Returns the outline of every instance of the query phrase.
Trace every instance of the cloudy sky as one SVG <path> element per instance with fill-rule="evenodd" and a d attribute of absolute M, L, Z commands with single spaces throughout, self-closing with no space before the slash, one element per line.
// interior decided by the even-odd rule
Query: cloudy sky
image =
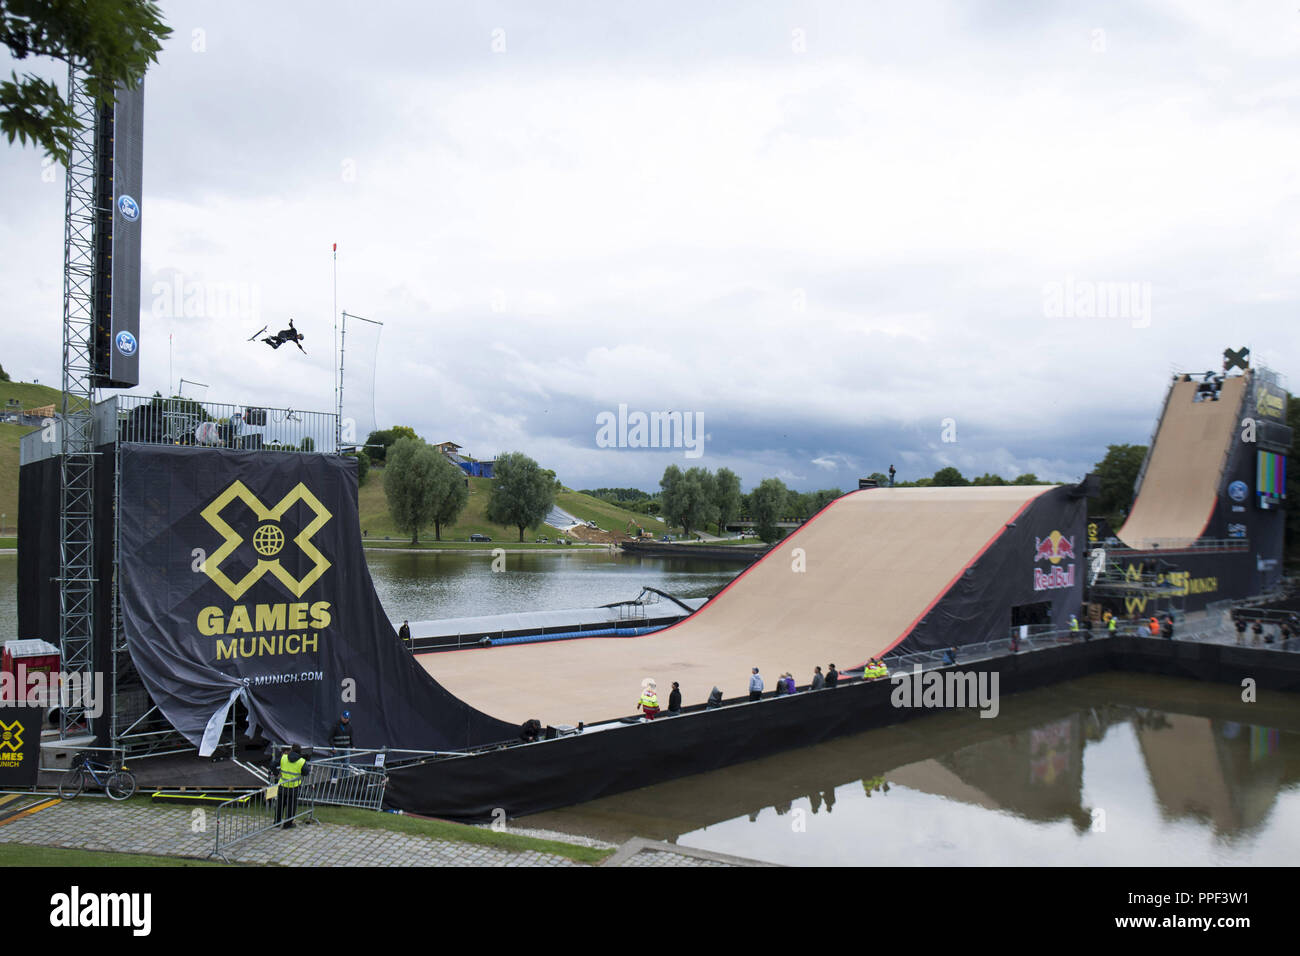
<path fill-rule="evenodd" d="M 207 399 L 328 410 L 333 406 L 331 243 L 338 242 L 338 308 L 382 322 L 372 405 L 381 425 L 407 423 L 431 441 L 454 440 L 479 457 L 522 449 L 574 486 L 655 486 L 667 464 L 734 468 L 747 488 L 771 475 L 801 489 L 855 486 L 857 477 L 895 464 L 904 479 L 944 467 L 1076 480 L 1114 443 L 1148 441 L 1170 370 L 1217 368 L 1224 346 L 1244 346 L 1285 374 L 1296 351 L 1300 282 L 1300 7 L 1279 3 L 1123 2 L 1090 4 L 997 2 L 639 3 L 162 3 L 174 34 L 146 81 L 142 304 L 142 393 L 188 378 L 209 384 Z M 0 235 L 5 367 L 15 378 L 58 384 L 64 184 L 35 148 L 0 147 Z M 596 417 L 619 408 L 702 415 L 704 451 L 599 447 Z M 290 314 L 306 336 L 307 356 L 244 341 L 264 324 L 278 329 Z M 349 396 L 367 395 L 366 341 L 348 353 Z M 63 79 L 52 64 L 19 67 Z"/>

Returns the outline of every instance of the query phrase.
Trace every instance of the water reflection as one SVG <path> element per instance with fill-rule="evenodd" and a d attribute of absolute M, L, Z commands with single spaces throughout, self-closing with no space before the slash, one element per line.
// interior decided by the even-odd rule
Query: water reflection
<path fill-rule="evenodd" d="M 1266 710 L 1239 701 L 1237 688 L 1112 673 L 1004 699 L 1000 718 L 985 721 L 968 714 L 944 714 L 528 818 L 520 823 L 618 839 L 639 836 L 785 863 L 994 864 L 1143 864 L 1292 863 L 1300 828 L 1300 698 L 1280 699 Z"/>
<path fill-rule="evenodd" d="M 493 572 L 491 554 L 385 552 L 367 551 L 367 561 L 382 605 L 393 620 L 409 619 L 413 621 L 493 614 L 594 607 L 636 597 L 642 586 L 650 585 L 681 597 L 707 597 L 719 591 L 743 569 L 743 565 L 719 562 L 649 560 L 605 551 L 554 554 L 506 552 L 504 572 Z"/>
<path fill-rule="evenodd" d="M 505 573 L 492 572 L 492 556 L 447 552 L 367 551 L 367 564 L 381 603 L 392 620 L 424 620 L 501 613 L 593 607 L 636 597 L 643 585 L 650 585 L 681 597 L 708 597 L 725 587 L 745 566 L 737 563 L 649 559 L 601 551 L 554 554 L 507 552 Z M 0 641 L 17 638 L 17 556 L 0 554 Z"/>

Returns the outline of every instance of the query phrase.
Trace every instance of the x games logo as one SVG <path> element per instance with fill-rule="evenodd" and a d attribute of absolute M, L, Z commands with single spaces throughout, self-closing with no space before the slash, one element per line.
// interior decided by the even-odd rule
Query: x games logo
<path fill-rule="evenodd" d="M 235 481 L 202 511 L 201 515 L 224 539 L 222 545 L 204 562 L 203 571 L 233 599 L 237 600 L 266 573 L 272 573 L 298 598 L 332 565 L 310 540 L 333 516 L 303 484 L 299 483 L 272 508 L 268 508 L 240 481 Z M 243 502 L 257 518 L 259 525 L 253 535 L 251 544 L 257 557 L 254 567 L 238 581 L 232 580 L 222 569 L 222 564 L 244 544 L 245 540 L 222 516 L 223 511 L 235 501 Z M 316 515 L 293 539 L 293 543 L 313 562 L 313 568 L 301 579 L 296 578 L 283 567 L 280 557 L 286 539 L 279 522 L 292 506 L 300 501 Z"/>

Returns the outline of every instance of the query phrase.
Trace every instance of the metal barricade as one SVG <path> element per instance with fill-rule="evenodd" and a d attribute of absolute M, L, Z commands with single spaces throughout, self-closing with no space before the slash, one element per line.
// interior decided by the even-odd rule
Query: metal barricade
<path fill-rule="evenodd" d="M 339 752 L 330 757 L 314 758 L 307 764 L 303 786 L 307 797 L 314 804 L 354 807 L 378 811 L 382 810 L 387 781 L 387 771 L 383 751 L 368 751 L 353 750 Z"/>
<path fill-rule="evenodd" d="M 231 847 L 246 840 L 277 828 L 283 823 L 309 822 L 314 820 L 314 803 L 305 792 L 305 784 L 294 789 L 300 790 L 293 815 L 277 819 L 287 808 L 287 793 L 280 789 L 275 797 L 269 796 L 273 788 L 267 788 L 246 793 L 221 803 L 216 811 L 214 849 L 210 855 L 230 863 L 227 853 Z"/>

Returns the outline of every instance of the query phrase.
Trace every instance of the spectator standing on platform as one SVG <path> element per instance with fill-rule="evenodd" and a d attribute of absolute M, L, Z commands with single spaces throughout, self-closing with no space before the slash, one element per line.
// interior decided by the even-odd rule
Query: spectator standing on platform
<path fill-rule="evenodd" d="M 839 674 L 833 661 L 829 666 L 825 679 L 825 686 L 828 688 L 833 688 L 837 686 L 839 678 Z"/>
<path fill-rule="evenodd" d="M 409 647 L 411 642 L 411 634 L 408 621 L 404 620 L 399 632 L 399 637 L 405 646 Z"/>
<path fill-rule="evenodd" d="M 761 699 L 764 688 L 764 683 L 759 671 L 759 667 L 753 667 L 749 685 L 749 700 L 756 701 Z"/>
<path fill-rule="evenodd" d="M 1254 644 L 1259 644 L 1263 633 L 1262 623 L 1258 620 L 1255 620 L 1252 625 L 1251 628 Z"/>
<path fill-rule="evenodd" d="M 814 673 L 810 687 L 811 690 L 819 690 L 824 688 L 825 684 L 825 679 L 820 666 L 815 666 Z"/>
<path fill-rule="evenodd" d="M 1237 643 L 1240 644 L 1244 643 L 1247 624 L 1245 620 L 1241 618 L 1234 619 L 1234 626 L 1237 636 Z"/>
<path fill-rule="evenodd" d="M 668 709 L 670 713 L 680 713 L 682 702 L 682 697 L 678 682 L 674 681 L 672 684 L 672 689 L 670 693 Z"/>
<path fill-rule="evenodd" d="M 717 709 L 722 706 L 723 698 L 723 693 L 716 685 L 711 692 L 706 705 L 707 710 Z"/>
<path fill-rule="evenodd" d="M 1161 629 L 1161 634 L 1165 639 L 1172 640 L 1174 632 L 1174 622 L 1172 614 L 1167 614 Z"/>

